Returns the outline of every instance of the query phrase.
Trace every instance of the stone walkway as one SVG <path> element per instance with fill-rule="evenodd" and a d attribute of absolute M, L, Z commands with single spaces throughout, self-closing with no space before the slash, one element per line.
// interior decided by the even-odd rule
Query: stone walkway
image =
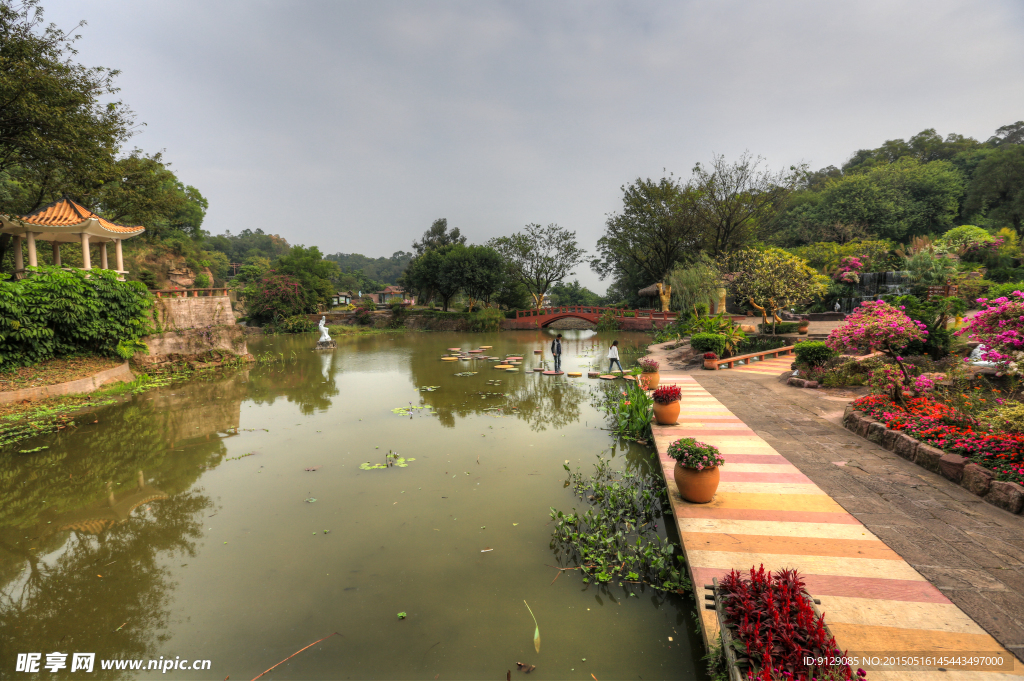
<path fill-rule="evenodd" d="M 967 517 L 965 491 L 925 471 L 884 471 L 876 459 L 893 458 L 896 466 L 908 463 L 849 433 L 814 410 L 787 401 L 782 391 L 807 392 L 781 386 L 772 391 L 770 378 L 736 372 L 699 372 L 692 374 L 662 375 L 662 381 L 679 383 L 684 393 L 680 423 L 674 427 L 655 427 L 655 438 L 666 472 L 676 522 L 698 590 L 714 576 L 764 563 L 766 568 L 795 567 L 805 574 L 809 590 L 822 600 L 822 607 L 842 647 L 852 652 L 933 652 L 998 650 L 1000 641 L 1020 654 L 1013 616 L 999 608 L 1013 609 L 1017 591 L 990 576 L 982 586 L 969 581 L 991 572 L 972 551 L 995 533 L 1004 553 L 985 551 L 1003 563 L 1024 555 L 1017 543 L 1023 535 L 990 518 L 1003 514 L 1012 523 L 1021 519 L 991 507 L 978 510 L 966 525 L 951 513 Z M 719 446 L 727 460 L 717 498 L 708 505 L 688 504 L 678 496 L 671 479 L 671 462 L 664 453 L 669 441 L 688 435 Z M 928 554 L 910 551 L 903 530 L 917 523 L 924 529 L 916 540 L 933 548 L 923 537 L 930 534 L 957 545 L 939 560 L 917 560 Z M 1005 673 L 939 671 L 873 672 L 870 678 L 1005 678 Z M 928 475 L 952 487 L 948 504 L 934 500 L 922 483 Z M 896 496 L 896 484 L 930 497 L 904 493 L 905 508 L 871 503 L 874 495 Z M 869 484 L 853 476 L 879 477 L 899 474 L 909 479 Z M 705 634 L 712 638 L 717 626 L 711 612 L 702 610 Z M 979 609 L 970 594 L 989 600 L 989 606 Z M 1015 672 L 1024 674 L 1024 666 L 1017 662 Z M 833 407 L 841 417 L 843 401 Z M 941 524 L 950 534 L 939 535 Z"/>
<path fill-rule="evenodd" d="M 1024 660 L 1024 517 L 997 509 L 953 483 L 887 451 L 842 428 L 841 420 L 847 399 L 828 397 L 825 392 L 788 387 L 775 378 L 718 372 L 694 372 L 693 378 L 912 566 L 1018 658 Z"/>

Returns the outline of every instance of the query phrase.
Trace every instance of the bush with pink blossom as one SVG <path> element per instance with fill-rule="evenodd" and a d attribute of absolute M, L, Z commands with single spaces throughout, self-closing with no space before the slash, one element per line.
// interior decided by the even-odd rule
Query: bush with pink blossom
<path fill-rule="evenodd" d="M 842 283 L 853 284 L 858 284 L 860 280 L 860 275 L 863 270 L 864 265 L 860 259 L 856 257 L 843 257 L 840 262 L 840 265 L 833 276 L 834 281 Z"/>
<path fill-rule="evenodd" d="M 968 325 L 956 331 L 956 335 L 965 335 L 972 340 L 980 342 L 985 348 L 981 355 L 982 360 L 998 363 L 1009 369 L 1011 364 L 1016 364 L 1018 356 L 1024 351 L 1024 293 L 1015 290 L 1010 296 L 991 299 L 980 298 L 976 301 L 982 304 L 982 309 L 969 321 Z"/>

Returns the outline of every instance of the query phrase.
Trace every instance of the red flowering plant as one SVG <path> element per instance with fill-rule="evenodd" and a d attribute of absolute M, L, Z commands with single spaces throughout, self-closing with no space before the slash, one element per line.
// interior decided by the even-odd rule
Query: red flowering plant
<path fill-rule="evenodd" d="M 1015 290 L 1010 296 L 991 299 L 980 298 L 976 300 L 983 305 L 983 309 L 972 318 L 966 326 L 956 331 L 956 335 L 966 335 L 972 340 L 980 342 L 985 348 L 980 357 L 984 360 L 999 363 L 1007 373 L 1015 374 L 1019 372 L 1018 365 L 1024 361 L 1024 293 Z"/>
<path fill-rule="evenodd" d="M 832 635 L 826 629 L 823 616 L 815 612 L 803 581 L 796 570 L 783 569 L 773 573 L 762 566 L 758 569 L 750 567 L 749 578 L 734 569 L 719 584 L 725 616 L 725 625 L 743 647 L 737 654 L 745 658 L 751 667 L 748 679 L 791 679 L 795 681 L 814 679 L 852 679 L 854 674 L 848 665 L 807 665 L 804 660 L 825 657 L 844 657 Z M 865 672 L 857 669 L 857 677 L 864 678 Z"/>
<path fill-rule="evenodd" d="M 654 401 L 660 404 L 669 404 L 681 400 L 681 390 L 677 384 L 667 384 L 661 385 L 654 390 L 653 395 Z"/>
<path fill-rule="evenodd" d="M 1024 433 L 985 432 L 977 420 L 927 396 L 906 399 L 905 405 L 895 404 L 888 395 L 875 394 L 859 398 L 853 402 L 853 407 L 881 421 L 887 428 L 905 433 L 922 442 L 945 451 L 963 456 L 995 472 L 997 479 L 1024 483 Z"/>
<path fill-rule="evenodd" d="M 716 353 L 712 352 L 705 352 L 703 356 L 704 359 L 708 359 L 712 360 L 714 359 L 718 359 L 718 357 Z"/>
<path fill-rule="evenodd" d="M 641 369 L 643 373 L 656 373 L 659 369 L 659 363 L 655 360 L 644 357 L 637 360 L 637 364 Z"/>
<path fill-rule="evenodd" d="M 924 324 L 907 316 L 902 308 L 895 307 L 881 300 L 876 301 L 865 301 L 846 319 L 846 323 L 831 332 L 825 342 L 829 348 L 841 353 L 853 348 L 865 350 L 876 349 L 880 350 L 893 359 L 899 368 L 902 380 L 898 386 L 893 385 L 890 394 L 895 402 L 902 404 L 904 400 L 902 386 L 909 385 L 911 380 L 909 373 L 898 352 L 914 341 L 924 341 L 929 332 Z"/>
<path fill-rule="evenodd" d="M 668 446 L 667 455 L 676 460 L 683 468 L 692 468 L 700 471 L 706 468 L 712 468 L 724 465 L 725 461 L 717 447 L 697 441 L 693 438 L 680 438 Z"/>

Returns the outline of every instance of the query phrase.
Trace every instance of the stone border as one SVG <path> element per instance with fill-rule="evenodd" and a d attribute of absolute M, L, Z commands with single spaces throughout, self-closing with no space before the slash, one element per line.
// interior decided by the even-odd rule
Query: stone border
<path fill-rule="evenodd" d="M 990 470 L 959 455 L 949 453 L 921 442 L 902 432 L 889 429 L 881 422 L 863 412 L 855 410 L 851 403 L 844 412 L 843 425 L 849 430 L 913 463 L 942 476 L 980 497 L 988 503 L 1014 514 L 1021 514 L 1024 509 L 1024 487 L 1017 483 L 995 480 L 995 474 Z"/>
<path fill-rule="evenodd" d="M 109 383 L 135 380 L 126 360 L 122 365 L 99 372 L 89 377 L 67 382 L 12 391 L 0 392 L 0 404 L 24 401 L 31 401 L 72 394 L 90 393 Z"/>

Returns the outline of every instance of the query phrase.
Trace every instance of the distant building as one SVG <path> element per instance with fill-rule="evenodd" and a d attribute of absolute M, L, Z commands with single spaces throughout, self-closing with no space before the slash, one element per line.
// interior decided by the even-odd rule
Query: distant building
<path fill-rule="evenodd" d="M 376 293 L 375 298 L 378 304 L 387 305 L 397 303 L 411 303 L 412 300 L 404 289 L 398 286 L 387 286 L 383 290 Z"/>
<path fill-rule="evenodd" d="M 336 292 L 332 297 L 332 305 L 336 306 L 350 305 L 355 297 L 351 291 Z"/>

